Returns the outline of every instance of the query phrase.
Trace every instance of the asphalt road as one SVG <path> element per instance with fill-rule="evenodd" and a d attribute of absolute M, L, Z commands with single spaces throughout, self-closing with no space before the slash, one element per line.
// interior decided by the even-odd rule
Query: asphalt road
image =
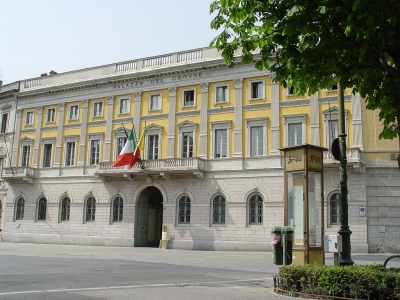
<path fill-rule="evenodd" d="M 168 299 L 230 299 L 283 299 L 287 297 L 275 295 L 272 290 L 273 282 L 272 277 L 278 273 L 278 266 L 273 264 L 271 252 L 235 252 L 164 250 L 153 248 L 129 248 L 59 245 L 20 244 L 2 242 L 0 246 L 0 299 Z M 356 263 L 381 263 L 387 255 L 362 255 L 353 257 Z M 326 264 L 333 264 L 333 259 L 329 256 Z"/>

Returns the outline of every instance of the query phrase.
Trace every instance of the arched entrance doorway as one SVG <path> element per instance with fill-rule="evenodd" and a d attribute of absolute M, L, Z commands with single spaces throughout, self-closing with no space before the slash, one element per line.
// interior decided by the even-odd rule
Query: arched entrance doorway
<path fill-rule="evenodd" d="M 139 196 L 136 204 L 135 235 L 134 243 L 135 247 L 158 247 L 161 239 L 163 216 L 163 198 L 162 194 L 158 188 L 151 186 L 143 190 Z"/>

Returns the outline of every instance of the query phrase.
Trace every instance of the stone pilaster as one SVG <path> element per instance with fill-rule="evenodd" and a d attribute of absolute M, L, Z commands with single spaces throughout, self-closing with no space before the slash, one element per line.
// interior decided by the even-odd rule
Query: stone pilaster
<path fill-rule="evenodd" d="M 20 144 L 19 143 L 20 139 L 21 139 L 20 135 L 21 119 L 22 109 L 18 108 L 17 107 L 16 112 L 15 128 L 15 132 L 13 144 L 12 162 L 12 166 L 16 167 L 17 165 L 18 149 Z"/>
<path fill-rule="evenodd" d="M 168 89 L 169 91 L 169 108 L 168 129 L 168 137 L 167 154 L 167 158 L 173 158 L 175 157 L 174 153 L 175 139 L 175 126 L 176 120 L 175 116 L 176 108 L 176 102 L 177 98 L 176 95 L 177 89 L 176 87 L 172 87 Z"/>
<path fill-rule="evenodd" d="M 54 167 L 61 167 L 62 165 L 62 161 L 61 163 L 62 158 L 61 154 L 62 142 L 62 137 L 64 121 L 64 117 L 65 103 L 60 103 L 59 106 L 58 123 L 57 128 L 57 132 L 56 145 L 55 154 Z"/>
<path fill-rule="evenodd" d="M 272 143 L 271 148 L 271 155 L 280 155 L 280 150 L 279 152 L 280 144 L 280 109 L 279 111 L 280 86 L 278 83 L 272 82 L 276 75 L 270 75 L 271 85 L 271 133 L 272 137 L 271 139 Z"/>
<path fill-rule="evenodd" d="M 36 124 L 35 139 L 33 147 L 33 156 L 32 167 L 34 168 L 38 168 L 38 161 L 40 142 L 40 136 L 42 121 L 43 110 L 43 106 L 38 106 L 37 109 L 37 113 Z"/>
<path fill-rule="evenodd" d="M 86 99 L 82 101 L 82 112 L 81 131 L 79 141 L 79 153 L 78 166 L 84 166 L 84 160 L 86 152 L 85 149 L 86 144 L 87 140 L 86 136 L 87 134 L 87 129 L 88 109 L 88 105 L 89 101 L 90 100 Z M 90 149 L 90 145 L 88 145 L 88 149 Z"/>
<path fill-rule="evenodd" d="M 353 147 L 355 147 L 359 148 L 363 150 L 362 127 L 361 105 L 361 97 L 359 93 L 355 93 L 357 94 L 351 96 L 352 104 L 352 113 L 353 135 Z"/>
<path fill-rule="evenodd" d="M 310 117 L 311 137 L 311 144 L 313 145 L 320 146 L 320 132 L 319 109 L 318 96 L 318 92 L 317 92 L 310 96 Z"/>
<path fill-rule="evenodd" d="M 143 133 L 140 130 L 140 125 L 141 107 L 141 102 L 142 92 L 135 92 L 134 95 L 134 126 L 138 140 L 141 137 L 139 136 Z"/>
<path fill-rule="evenodd" d="M 113 111 L 114 100 L 114 96 L 111 96 L 107 97 L 107 111 L 106 122 L 105 143 L 104 150 L 103 161 L 106 162 L 110 161 L 111 145 L 112 131 Z"/>
<path fill-rule="evenodd" d="M 202 83 L 201 85 L 200 83 L 201 93 L 201 98 L 200 119 L 200 146 L 199 157 L 203 158 L 207 158 L 207 142 L 208 110 L 208 97 L 209 83 Z"/>
<path fill-rule="evenodd" d="M 243 157 L 243 145 L 242 140 L 243 142 L 242 136 L 243 138 L 242 123 L 242 112 L 243 98 L 242 94 L 243 88 L 243 78 L 239 78 L 234 80 L 235 86 L 235 114 L 234 137 L 234 151 L 233 156 L 236 157 Z"/>

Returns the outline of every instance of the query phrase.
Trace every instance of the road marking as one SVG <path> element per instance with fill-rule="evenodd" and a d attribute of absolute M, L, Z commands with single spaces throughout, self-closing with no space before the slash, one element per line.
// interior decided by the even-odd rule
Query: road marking
<path fill-rule="evenodd" d="M 115 289 L 126 289 L 135 288 L 158 287 L 175 286 L 186 285 L 190 285 L 195 286 L 205 284 L 225 283 L 240 282 L 261 282 L 272 279 L 272 277 L 269 278 L 265 278 L 261 280 L 260 278 L 255 279 L 251 280 L 233 280 L 215 281 L 193 282 L 172 283 L 158 284 L 141 285 L 121 286 L 98 287 L 88 288 L 79 288 L 63 289 L 41 290 L 25 291 L 0 293 L 0 296 L 11 295 L 41 293 L 67 292 L 86 291 L 102 290 Z"/>

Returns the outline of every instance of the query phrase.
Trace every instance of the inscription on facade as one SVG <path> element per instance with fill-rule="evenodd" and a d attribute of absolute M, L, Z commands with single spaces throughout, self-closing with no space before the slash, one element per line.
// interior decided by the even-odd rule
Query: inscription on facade
<path fill-rule="evenodd" d="M 180 81 L 188 80 L 198 78 L 202 78 L 202 72 L 198 72 L 196 73 L 184 74 L 180 75 L 176 75 L 168 77 L 146 80 L 135 81 L 127 83 L 115 84 L 112 89 L 119 89 L 132 88 L 145 86 L 162 84 L 164 83 Z"/>

